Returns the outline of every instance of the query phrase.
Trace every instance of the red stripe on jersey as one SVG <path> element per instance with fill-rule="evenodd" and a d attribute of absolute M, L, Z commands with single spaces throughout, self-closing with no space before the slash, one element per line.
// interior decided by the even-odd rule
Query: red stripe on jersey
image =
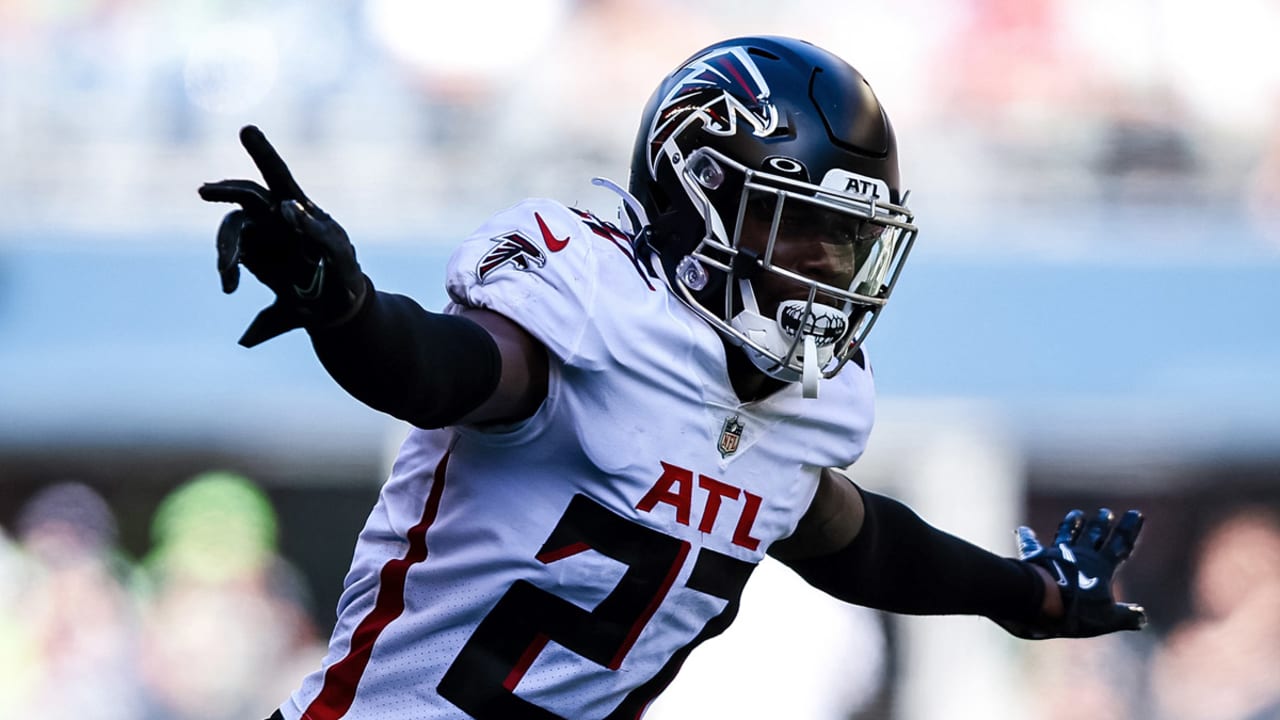
<path fill-rule="evenodd" d="M 555 550 L 539 553 L 535 558 L 546 565 L 590 549 L 592 548 L 585 542 L 576 542 Z"/>
<path fill-rule="evenodd" d="M 652 617 L 665 598 L 673 584 L 691 548 L 689 541 L 683 541 L 678 554 L 672 564 L 660 589 L 651 599 L 645 610 L 636 620 L 633 624 L 625 640 L 607 667 L 612 670 L 618 670 L 623 660 L 637 640 L 640 633 Z"/>
<path fill-rule="evenodd" d="M 420 520 L 406 535 L 409 546 L 403 558 L 387 561 L 380 572 L 380 585 L 374 607 L 353 632 L 348 653 L 326 671 L 322 688 L 303 714 L 302 720 L 337 720 L 345 715 L 352 705 L 358 684 L 368 664 L 374 644 L 385 627 L 403 613 L 405 605 L 404 594 L 407 573 L 412 566 L 425 560 L 428 554 L 425 536 L 437 515 L 445 480 L 450 451 L 445 452 L 434 472 L 433 482 Z"/>
<path fill-rule="evenodd" d="M 503 682 L 503 687 L 509 692 L 513 692 L 521 679 L 545 647 L 549 640 L 549 636 L 543 633 L 539 633 L 526 649 Z"/>

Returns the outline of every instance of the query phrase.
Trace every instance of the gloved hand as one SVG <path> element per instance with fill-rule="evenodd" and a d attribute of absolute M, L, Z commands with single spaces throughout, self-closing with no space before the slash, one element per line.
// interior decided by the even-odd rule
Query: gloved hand
<path fill-rule="evenodd" d="M 1132 552 L 1144 520 L 1140 511 L 1128 510 L 1117 523 L 1112 512 L 1104 507 L 1086 522 L 1085 515 L 1081 510 L 1071 510 L 1060 524 L 1051 546 L 1044 547 L 1030 528 L 1023 526 L 1016 531 L 1020 559 L 1043 568 L 1056 580 L 1061 594 L 1064 613 L 1061 618 L 1045 618 L 1029 623 L 1000 620 L 996 621 L 1013 635 L 1027 639 L 1042 639 L 1058 637 L 1090 637 L 1123 630 L 1139 630 L 1146 625 L 1146 612 L 1140 605 L 1116 602 L 1111 587 L 1113 576 L 1119 566 Z"/>
<path fill-rule="evenodd" d="M 277 295 L 274 303 L 260 312 L 238 342 L 248 348 L 297 327 L 313 328 L 337 325 L 357 313 L 367 293 L 367 282 L 356 259 L 355 252 L 343 228 L 307 198 L 293 178 L 287 166 L 257 127 L 248 125 L 240 131 L 240 139 L 267 183 L 267 188 L 251 180 L 226 180 L 202 185 L 198 192 L 205 201 L 235 203 L 242 207 L 225 215 L 217 234 L 218 268 L 224 293 L 232 293 L 238 286 L 241 263 Z"/>

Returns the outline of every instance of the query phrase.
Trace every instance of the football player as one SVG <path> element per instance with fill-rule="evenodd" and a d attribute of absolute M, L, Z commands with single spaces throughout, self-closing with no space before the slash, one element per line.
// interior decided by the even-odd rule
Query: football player
<path fill-rule="evenodd" d="M 1001 557 L 934 528 L 896 500 L 861 489 L 839 471 L 859 459 L 873 423 L 873 382 L 863 342 L 889 297 L 917 231 L 898 172 L 895 134 L 871 87 L 853 67 L 821 48 L 789 38 L 755 37 L 722 41 L 695 54 L 664 79 L 644 110 L 632 157 L 629 189 L 597 179 L 623 198 L 617 225 L 548 199 L 529 199 L 492 216 L 459 245 L 447 266 L 448 307 L 440 314 L 373 287 L 341 226 L 308 199 L 260 131 L 247 126 L 240 138 L 267 181 L 226 180 L 201 187 L 204 200 L 238 204 L 217 232 L 223 291 L 235 290 L 240 264 L 277 294 L 240 340 L 249 347 L 291 329 L 304 328 L 323 367 L 355 398 L 414 425 L 357 542 L 327 657 L 275 714 L 278 718 L 637 718 L 672 679 L 691 650 L 730 625 L 751 570 L 770 553 L 818 588 L 848 602 L 900 613 L 985 615 L 1022 638 L 1082 637 L 1142 627 L 1143 610 L 1112 597 L 1111 575 L 1132 550 L 1143 521 L 1140 513 L 1069 513 L 1047 546 L 1020 528 L 1018 558 Z"/>

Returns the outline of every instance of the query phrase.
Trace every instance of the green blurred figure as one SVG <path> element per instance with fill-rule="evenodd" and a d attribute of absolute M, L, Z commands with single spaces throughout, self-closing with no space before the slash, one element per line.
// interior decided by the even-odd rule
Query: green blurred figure
<path fill-rule="evenodd" d="M 261 716 L 323 653 L 305 608 L 305 593 L 296 571 L 277 554 L 277 518 L 272 504 L 263 491 L 246 477 L 228 472 L 210 472 L 195 477 L 169 495 L 158 508 L 152 524 L 153 548 L 144 562 L 152 588 L 142 636 L 141 668 L 151 705 L 147 716 L 169 720 L 215 720 Z"/>

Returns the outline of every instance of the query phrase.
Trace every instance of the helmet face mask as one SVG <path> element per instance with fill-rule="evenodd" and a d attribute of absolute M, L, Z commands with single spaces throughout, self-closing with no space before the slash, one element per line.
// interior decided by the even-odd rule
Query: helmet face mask
<path fill-rule="evenodd" d="M 806 395 L 815 395 L 818 377 L 832 378 L 857 351 L 886 302 L 917 231 L 899 192 L 893 131 L 865 81 L 843 61 L 807 43 L 783 38 L 746 38 L 713 45 L 670 74 L 650 101 L 638 136 L 632 166 L 631 190 L 651 218 L 650 245 L 671 289 L 731 343 L 742 347 L 758 369 L 777 380 L 804 382 Z"/>
<path fill-rule="evenodd" d="M 813 361 L 824 378 L 833 377 L 861 345 L 887 299 L 916 234 L 907 209 L 877 201 L 874 195 L 857 196 L 748 169 L 712 148 L 696 149 L 684 171 L 695 182 L 741 176 L 739 197 L 729 216 L 702 194 L 705 232 L 693 250 L 681 260 L 687 272 L 676 274 L 674 288 L 702 317 L 746 351 L 758 367 L 769 376 L 790 382 L 802 379 L 806 359 Z M 696 263 L 707 277 L 718 272 L 725 280 L 717 285 L 723 301 L 705 297 L 705 285 L 692 280 L 688 269 Z M 816 355 L 805 347 L 806 338 L 812 338 Z"/>

